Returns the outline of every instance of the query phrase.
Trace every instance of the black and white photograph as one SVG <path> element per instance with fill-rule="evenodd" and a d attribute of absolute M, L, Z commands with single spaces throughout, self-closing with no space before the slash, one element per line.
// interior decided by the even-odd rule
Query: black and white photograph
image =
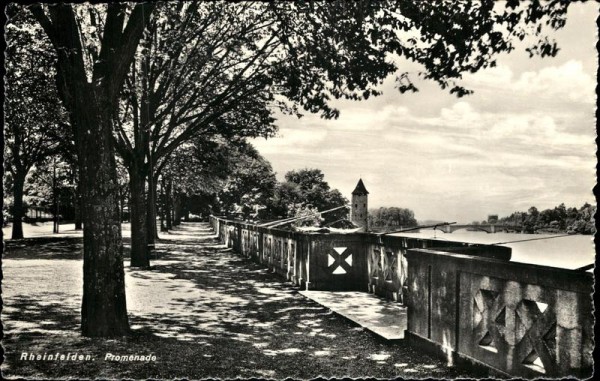
<path fill-rule="evenodd" d="M 270 380 L 355 379 L 590 379 L 594 372 L 594 292 L 596 213 L 598 26 L 600 3 L 593 1 L 546 0 L 170 1 L 154 2 L 14 2 L 4 5 L 3 204 L 1 291 L 2 379 L 190 379 L 266 379 Z"/>

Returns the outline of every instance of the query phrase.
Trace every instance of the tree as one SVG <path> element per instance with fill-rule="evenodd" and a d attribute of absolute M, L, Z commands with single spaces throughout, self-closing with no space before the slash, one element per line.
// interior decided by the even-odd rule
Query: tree
<path fill-rule="evenodd" d="M 54 234 L 59 232 L 59 225 L 61 218 L 71 220 L 76 218 L 77 208 L 77 200 L 76 183 L 72 166 L 59 155 L 54 155 L 39 163 L 33 168 L 25 186 L 25 191 L 29 204 L 50 211 L 53 217 L 54 226 L 53 230 Z"/>
<path fill-rule="evenodd" d="M 555 0 L 543 3 L 511 0 L 499 5 L 490 0 L 477 2 L 467 1 L 442 3 L 404 0 L 397 1 L 337 3 L 324 5 L 295 2 L 270 4 L 280 22 L 278 26 L 287 56 L 279 68 L 279 78 L 285 78 L 289 85 L 284 93 L 288 99 L 300 100 L 305 109 L 314 112 L 322 111 L 324 117 L 337 115 L 338 111 L 327 106 L 329 98 L 361 99 L 380 94 L 372 85 L 398 69 L 397 63 L 389 61 L 389 52 L 422 65 L 421 77 L 432 81 L 460 97 L 473 92 L 456 83 L 465 72 L 475 72 L 481 69 L 496 66 L 495 54 L 514 50 L 513 41 L 531 36 L 537 40 L 526 49 L 530 55 L 553 56 L 558 52 L 557 44 L 545 35 L 546 28 L 559 29 L 565 25 L 568 2 Z M 418 90 L 405 71 L 397 77 L 398 89 L 402 92 Z M 324 76 L 329 81 L 321 81 Z M 314 70 L 302 70 L 309 67 Z"/>
<path fill-rule="evenodd" d="M 597 206 L 593 206 L 587 203 L 585 203 L 578 211 L 578 215 L 576 220 L 571 224 L 570 229 L 571 230 L 581 234 L 595 234 L 596 230 L 594 217 L 597 210 Z"/>
<path fill-rule="evenodd" d="M 369 210 L 370 226 L 375 228 L 390 229 L 400 227 L 406 228 L 409 227 L 418 226 L 413 211 L 409 209 L 396 207 L 380 207 L 378 210 Z"/>
<path fill-rule="evenodd" d="M 269 200 L 273 195 L 277 181 L 270 163 L 266 160 L 249 144 L 244 144 L 236 150 L 232 152 L 233 159 L 233 167 L 224 185 L 218 195 L 222 211 L 239 214 L 244 219 L 256 219 L 264 217 Z"/>
<path fill-rule="evenodd" d="M 239 89 L 227 89 L 228 82 L 240 74 L 241 66 L 247 63 L 249 51 L 248 46 L 261 38 L 257 31 L 252 31 L 253 26 L 263 21 L 252 19 L 239 10 L 240 6 L 192 2 L 187 4 L 166 3 L 159 5 L 161 16 L 151 20 L 140 51 L 137 55 L 122 98 L 123 102 L 116 135 L 117 148 L 129 169 L 132 188 L 139 196 L 132 200 L 132 258 L 144 258 L 145 240 L 151 242 L 154 237 L 156 186 L 158 178 L 175 150 L 198 134 L 226 134 L 232 137 L 253 136 L 268 136 L 274 129 L 271 112 L 266 106 L 268 99 L 253 89 L 252 96 L 239 97 L 245 86 L 254 89 L 258 84 L 248 77 Z M 140 191 L 146 178 L 149 182 L 147 195 Z M 220 90 L 225 91 L 229 99 L 222 94 L 220 101 L 215 102 Z M 144 229 L 144 221 L 148 222 L 148 229 Z M 246 24 L 235 22 L 245 20 Z"/>
<path fill-rule="evenodd" d="M 220 87 L 226 89 L 228 79 L 246 63 L 249 50 L 244 47 L 260 37 L 250 28 L 234 21 L 248 16 L 236 6 L 192 2 L 175 6 L 171 3 L 159 5 L 160 16 L 151 20 L 137 55 L 124 93 L 121 117 L 116 136 L 118 150 L 130 170 L 131 185 L 139 196 L 132 200 L 132 258 L 144 258 L 145 240 L 151 241 L 154 237 L 154 203 L 158 178 L 175 150 L 201 132 L 205 135 L 226 133 L 230 136 L 252 136 L 263 135 L 274 129 L 265 101 L 260 94 L 254 92 L 253 97 L 240 98 L 236 93 L 239 89 L 227 95 L 235 98 L 225 102 L 214 102 Z M 148 182 L 147 197 L 139 191 L 147 178 Z M 144 231 L 143 220 L 148 222 L 147 237 Z"/>
<path fill-rule="evenodd" d="M 194 195 L 216 194 L 223 186 L 237 159 L 236 155 L 231 153 L 235 151 L 236 142 L 229 141 L 220 136 L 213 136 L 207 137 L 199 136 L 190 142 L 183 145 L 171 154 L 162 171 L 161 191 L 164 191 L 161 210 L 161 219 L 166 222 L 165 230 L 169 229 L 174 225 L 178 225 L 183 215 L 187 213 L 184 209 L 187 199 Z"/>
<path fill-rule="evenodd" d="M 67 125 L 65 111 L 58 100 L 54 84 L 54 72 L 53 68 L 55 57 L 47 40 L 43 38 L 43 31 L 27 13 L 18 13 L 16 8 L 12 6 L 7 9 L 10 17 L 6 27 L 6 39 L 13 42 L 7 46 L 6 56 L 5 117 L 4 133 L 6 146 L 6 162 L 8 170 L 12 176 L 13 205 L 12 209 L 12 239 L 23 238 L 22 220 L 25 212 L 23 202 L 25 180 L 32 167 L 39 164 L 49 156 L 58 152 L 59 139 L 56 137 L 63 135 Z"/>
<path fill-rule="evenodd" d="M 84 210 L 84 285 L 82 305 L 82 333 L 86 336 L 119 336 L 127 333 L 129 329 L 125 298 L 122 243 L 118 203 L 118 187 L 114 153 L 113 130 L 113 118 L 117 111 L 117 98 L 148 19 L 154 7 L 152 3 L 129 5 L 121 3 L 93 6 L 88 4 L 78 5 L 65 4 L 43 5 L 38 3 L 28 7 L 45 32 L 56 52 L 56 80 L 58 93 L 68 112 L 76 143 Z"/>
<path fill-rule="evenodd" d="M 568 208 L 562 203 L 551 209 L 547 209 L 540 211 L 535 207 L 529 208 L 528 212 L 514 212 L 510 216 L 499 219 L 499 224 L 508 224 L 512 225 L 523 226 L 524 231 L 528 233 L 534 233 L 539 230 L 543 230 L 557 232 L 564 232 L 586 234 L 594 234 L 595 227 L 593 218 L 596 208 L 586 203 L 579 209 L 573 207 Z"/>
<path fill-rule="evenodd" d="M 278 184 L 269 206 L 269 216 L 276 218 L 283 218 L 303 215 L 347 205 L 349 201 L 336 189 L 331 190 L 329 185 L 324 179 L 324 175 L 320 169 L 306 169 L 288 171 L 285 175 L 285 182 Z M 322 215 L 322 223 L 326 224 L 347 217 L 348 211 L 345 207 L 344 208 Z"/>
<path fill-rule="evenodd" d="M 540 214 L 540 213 L 536 207 L 533 206 L 528 209 L 527 216 L 524 223 L 524 228 L 525 232 L 530 233 L 532 233 L 537 229 L 538 221 Z"/>

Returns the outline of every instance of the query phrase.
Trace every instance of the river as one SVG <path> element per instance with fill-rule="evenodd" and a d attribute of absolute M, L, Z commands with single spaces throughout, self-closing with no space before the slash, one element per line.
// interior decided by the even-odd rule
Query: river
<path fill-rule="evenodd" d="M 507 243 L 502 245 L 512 248 L 512 256 L 511 261 L 571 269 L 579 268 L 594 262 L 595 252 L 593 236 L 589 235 L 573 235 L 557 237 L 561 234 L 544 234 L 490 233 L 474 231 L 460 230 L 450 233 L 444 233 L 439 230 L 423 229 L 418 233 L 398 233 L 393 235 L 419 238 L 423 238 L 474 243 L 490 244 L 535 239 L 531 241 Z"/>

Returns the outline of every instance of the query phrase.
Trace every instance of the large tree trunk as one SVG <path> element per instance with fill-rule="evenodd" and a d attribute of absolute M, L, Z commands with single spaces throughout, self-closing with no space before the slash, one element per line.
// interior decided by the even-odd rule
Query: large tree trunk
<path fill-rule="evenodd" d="M 75 230 L 82 230 L 83 228 L 83 218 L 82 214 L 83 210 L 83 201 L 81 193 L 81 188 L 79 184 L 78 183 L 76 190 L 76 200 L 75 221 Z"/>
<path fill-rule="evenodd" d="M 112 121 L 117 109 L 117 98 L 154 5 L 150 3 L 139 4 L 134 7 L 125 24 L 125 4 L 110 3 L 107 7 L 99 59 L 94 62 L 91 83 L 88 78 L 83 57 L 86 53 L 82 45 L 75 11 L 70 4 L 62 3 L 48 7 L 48 14 L 41 4 L 35 4 L 29 8 L 52 42 L 57 54 L 57 87 L 62 100 L 69 112 L 77 146 L 80 181 L 84 203 L 83 212 L 84 236 L 83 290 L 82 311 L 82 333 L 86 336 L 105 337 L 125 335 L 129 330 L 126 303 L 123 261 L 123 249 L 118 202 L 118 189 Z"/>
<path fill-rule="evenodd" d="M 190 218 L 190 198 L 189 196 L 185 196 L 183 197 L 182 206 L 182 212 L 184 220 L 184 221 L 189 222 Z"/>
<path fill-rule="evenodd" d="M 160 200 L 161 200 L 160 215 L 160 230 L 161 232 L 165 232 L 167 231 L 166 224 L 166 214 L 165 216 L 166 204 L 165 184 L 164 177 L 161 181 Z"/>
<path fill-rule="evenodd" d="M 173 224 L 175 226 L 179 226 L 181 222 L 181 198 L 179 193 L 176 193 L 174 197 L 174 204 L 173 209 L 174 213 Z"/>
<path fill-rule="evenodd" d="M 121 191 L 119 196 L 120 198 L 120 221 L 123 222 L 126 220 L 124 214 L 125 200 L 125 196 L 127 191 Z"/>
<path fill-rule="evenodd" d="M 134 160 L 129 169 L 131 194 L 130 203 L 131 239 L 131 267 L 149 267 L 148 237 L 147 232 L 147 209 L 145 195 L 145 177 Z"/>
<path fill-rule="evenodd" d="M 13 207 L 13 216 L 12 235 L 12 239 L 20 239 L 24 238 L 23 231 L 23 227 L 22 222 L 24 214 L 23 201 L 23 192 L 26 173 L 17 172 L 14 177 L 13 196 L 14 200 Z"/>
<path fill-rule="evenodd" d="M 165 203 L 166 229 L 168 230 L 172 229 L 173 224 L 172 223 L 172 198 L 171 194 L 172 188 L 172 181 L 169 179 L 168 181 L 167 179 Z"/>
<path fill-rule="evenodd" d="M 124 282 L 123 251 L 118 201 L 118 188 L 114 148 L 112 138 L 112 123 L 107 102 L 103 102 L 101 90 L 93 93 L 97 98 L 95 103 L 89 96 L 80 98 L 71 114 L 81 131 L 78 135 L 78 151 L 80 163 L 80 172 L 84 203 L 83 213 L 84 223 L 84 286 L 82 306 L 82 332 L 84 336 L 99 337 L 121 336 L 127 334 L 129 329 Z"/>
<path fill-rule="evenodd" d="M 52 190 L 53 196 L 53 233 L 58 234 L 59 232 L 59 203 L 57 187 L 56 170 L 56 161 L 54 161 L 53 170 L 53 192 Z"/>
<path fill-rule="evenodd" d="M 156 185 L 153 178 L 151 172 L 148 176 L 148 191 L 147 214 L 147 224 L 148 244 L 153 247 L 158 236 L 156 224 L 156 220 L 157 216 L 156 211 Z"/>

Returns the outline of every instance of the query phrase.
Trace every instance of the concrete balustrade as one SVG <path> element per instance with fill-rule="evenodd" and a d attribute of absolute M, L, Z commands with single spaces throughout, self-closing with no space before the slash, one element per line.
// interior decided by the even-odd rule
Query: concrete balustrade
<path fill-rule="evenodd" d="M 593 281 L 591 275 L 584 272 L 510 262 L 511 249 L 499 246 L 361 233 L 342 234 L 295 232 L 211 217 L 210 222 L 220 240 L 239 253 L 269 267 L 274 272 L 307 290 L 333 291 L 338 290 L 371 292 L 391 300 L 396 300 L 408 306 L 406 339 L 413 345 L 443 357 L 451 363 L 465 362 L 508 375 L 530 378 L 539 377 L 590 376 L 592 367 L 593 329 L 591 294 Z"/>
<path fill-rule="evenodd" d="M 369 291 L 387 299 L 404 302 L 406 291 L 407 265 L 405 254 L 408 250 L 414 248 L 435 248 L 478 257 L 494 258 L 505 261 L 509 261 L 511 257 L 511 249 L 507 247 L 467 243 L 456 241 L 446 241 L 408 237 L 365 234 L 365 238 L 369 243 L 367 251 L 369 270 L 369 282 L 368 287 Z"/>
<path fill-rule="evenodd" d="M 591 273 L 477 257 L 427 249 L 412 249 L 407 251 L 408 269 L 408 325 L 406 336 L 411 344 L 435 353 L 451 362 L 465 362 L 482 365 L 508 375 L 527 378 L 548 377 L 590 377 L 592 372 L 593 324 L 591 295 L 593 282 Z"/>
<path fill-rule="evenodd" d="M 263 227 L 238 221 L 233 221 L 211 216 L 210 224 L 219 234 L 219 239 L 237 252 L 269 267 L 272 271 L 309 290 L 339 290 L 371 292 L 391 300 L 402 302 L 407 272 L 405 254 L 407 249 L 432 247 L 479 256 L 485 256 L 510 260 L 510 248 L 494 247 L 458 242 L 389 236 L 366 233 L 356 233 L 346 234 L 295 232 L 273 228 Z"/>

